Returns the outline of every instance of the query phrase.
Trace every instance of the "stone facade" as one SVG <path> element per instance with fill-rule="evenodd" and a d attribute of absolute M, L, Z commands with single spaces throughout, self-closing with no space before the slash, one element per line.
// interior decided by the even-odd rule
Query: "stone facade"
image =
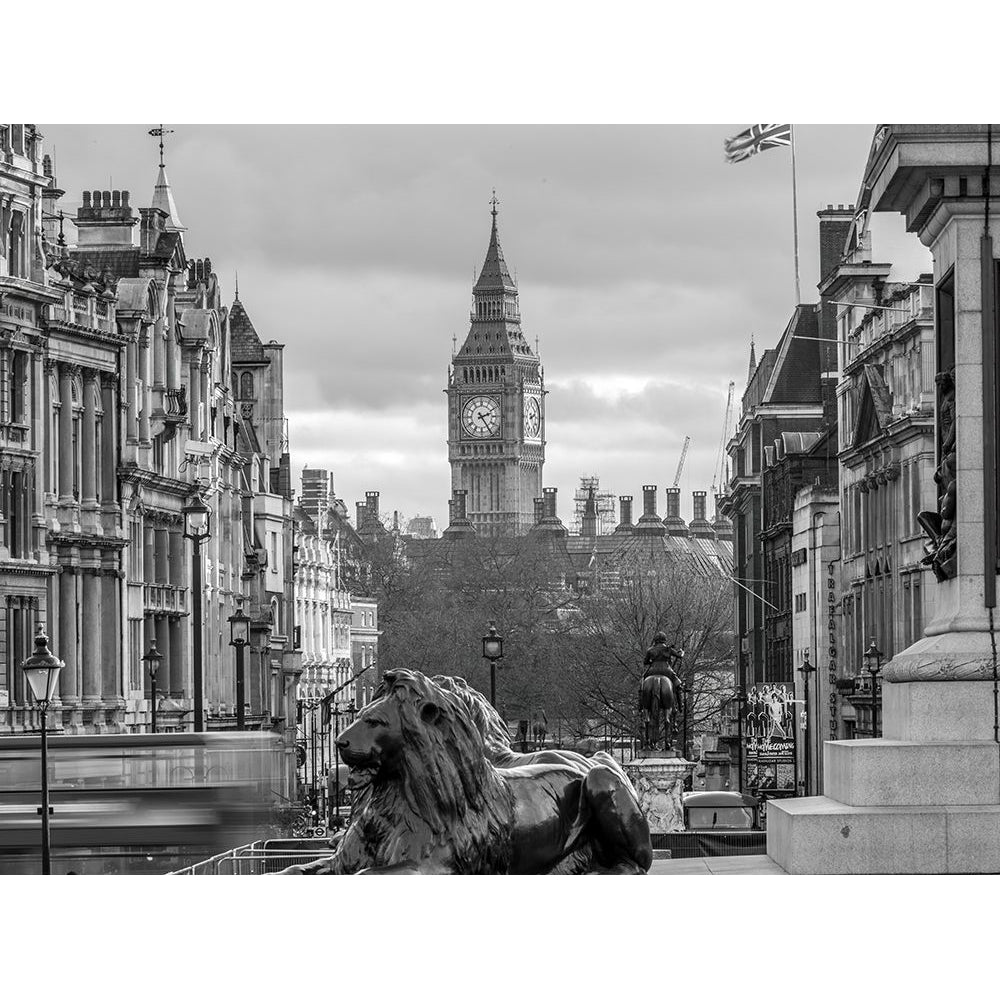
<path fill-rule="evenodd" d="M 77 243 L 70 245 L 57 211 L 60 192 L 34 126 L 0 126 L 0 356 L 0 488 L 5 489 L 0 547 L 0 731 L 18 732 L 35 726 L 19 671 L 37 626 L 48 629 L 53 650 L 65 663 L 51 719 L 63 732 L 146 731 L 150 723 L 150 681 L 142 659 L 155 639 L 162 659 L 157 677 L 158 723 L 163 730 L 190 728 L 193 708 L 192 628 L 202 631 L 204 720 L 207 729 L 235 726 L 235 667 L 227 620 L 239 604 L 247 605 L 270 638 L 251 645 L 248 684 L 252 726 L 284 728 L 289 713 L 287 672 L 296 673 L 289 640 L 292 630 L 290 492 L 272 490 L 270 467 L 280 467 L 280 349 L 275 344 L 260 431 L 236 405 L 231 362 L 229 315 L 210 261 L 187 259 L 182 227 L 162 162 L 149 208 L 133 209 L 128 191 L 86 191 L 75 219 Z M 181 507 L 196 490 L 210 507 L 212 535 L 201 551 L 202 622 L 191 623 L 192 545 L 183 535 Z M 267 577 L 256 535 L 259 520 L 278 525 L 279 551 Z M 281 621 L 262 623 L 262 606 L 270 614 L 277 596 Z"/>

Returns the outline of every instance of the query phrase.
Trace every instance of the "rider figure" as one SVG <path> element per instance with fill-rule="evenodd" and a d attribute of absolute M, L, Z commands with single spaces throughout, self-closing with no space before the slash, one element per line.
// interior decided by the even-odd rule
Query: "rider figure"
<path fill-rule="evenodd" d="M 672 664 L 684 656 L 683 650 L 678 650 L 668 644 L 666 634 L 658 631 L 653 638 L 653 644 L 647 650 L 643 661 L 645 668 L 643 675 L 643 679 L 650 676 L 666 676 L 671 680 L 674 690 L 674 705 L 680 705 L 683 692 L 682 682 L 673 668 Z"/>

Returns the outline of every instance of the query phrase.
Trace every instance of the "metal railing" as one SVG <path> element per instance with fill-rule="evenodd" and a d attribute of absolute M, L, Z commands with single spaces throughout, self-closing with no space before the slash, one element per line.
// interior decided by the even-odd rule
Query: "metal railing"
<path fill-rule="evenodd" d="M 258 875 L 276 873 L 294 865 L 311 863 L 332 856 L 335 850 L 331 847 L 318 847 L 315 842 L 287 839 L 274 839 L 255 842 L 235 848 L 174 872 L 166 873 L 172 875 Z"/>

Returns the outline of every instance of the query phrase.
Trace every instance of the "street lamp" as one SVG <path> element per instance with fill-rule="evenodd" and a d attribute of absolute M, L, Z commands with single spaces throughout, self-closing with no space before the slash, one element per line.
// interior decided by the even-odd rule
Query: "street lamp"
<path fill-rule="evenodd" d="M 490 704 L 495 707 L 496 703 L 496 661 L 503 658 L 503 638 L 498 633 L 495 627 L 495 622 L 491 619 L 487 633 L 482 639 L 482 657 L 490 661 Z"/>
<path fill-rule="evenodd" d="M 683 696 L 683 732 L 682 736 L 683 740 L 682 758 L 688 759 L 689 721 L 689 708 L 692 689 L 691 685 L 685 685 L 681 688 Z"/>
<path fill-rule="evenodd" d="M 181 510 L 184 521 L 184 536 L 193 542 L 192 585 L 193 665 L 194 707 L 194 732 L 204 731 L 202 659 L 202 638 L 201 603 L 202 593 L 200 548 L 203 542 L 207 541 L 211 534 L 211 513 L 201 496 L 200 491 L 196 489 L 186 501 Z"/>
<path fill-rule="evenodd" d="M 41 719 L 41 806 L 39 810 L 42 821 L 42 874 L 47 875 L 51 874 L 48 777 L 47 746 L 47 711 L 55 694 L 60 672 L 64 664 L 48 650 L 48 638 L 40 625 L 35 641 L 35 651 L 23 663 L 23 671 L 33 697 L 38 705 Z"/>
<path fill-rule="evenodd" d="M 877 715 L 877 679 L 881 668 L 882 652 L 877 646 L 875 637 L 873 636 L 868 647 L 863 654 L 867 664 L 867 669 L 871 676 L 871 715 L 872 737 L 878 738 Z"/>
<path fill-rule="evenodd" d="M 151 686 L 151 730 L 154 735 L 157 731 L 157 720 L 156 715 L 157 707 L 156 676 L 158 668 L 162 659 L 162 655 L 158 650 L 155 638 L 151 638 L 148 652 L 140 658 L 143 662 L 148 664 Z"/>
<path fill-rule="evenodd" d="M 807 649 L 804 654 L 803 663 L 798 672 L 803 674 L 804 689 L 805 723 L 804 757 L 805 761 L 805 790 L 807 797 L 810 791 L 811 777 L 811 728 L 809 724 L 809 677 L 816 669 L 810 662 L 810 653 Z"/>
<path fill-rule="evenodd" d="M 245 728 L 245 688 L 244 665 L 244 651 L 249 642 L 250 617 L 244 613 L 242 605 L 242 598 L 237 598 L 237 610 L 228 619 L 231 629 L 231 638 L 230 645 L 234 646 L 236 651 L 236 691 L 237 713 L 237 729 L 242 732 Z"/>

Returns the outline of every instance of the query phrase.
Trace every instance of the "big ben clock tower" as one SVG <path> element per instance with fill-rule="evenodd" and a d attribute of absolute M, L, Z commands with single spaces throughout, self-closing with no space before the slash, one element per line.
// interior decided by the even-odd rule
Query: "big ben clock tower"
<path fill-rule="evenodd" d="M 544 384 L 539 360 L 521 331 L 517 288 L 506 265 L 498 237 L 496 193 L 491 202 L 492 228 L 484 265 L 474 286 L 470 330 L 448 373 L 449 452 L 453 490 L 466 490 L 466 513 L 481 535 L 526 533 L 534 523 L 534 499 L 542 496 L 542 469 L 544 461 Z"/>

